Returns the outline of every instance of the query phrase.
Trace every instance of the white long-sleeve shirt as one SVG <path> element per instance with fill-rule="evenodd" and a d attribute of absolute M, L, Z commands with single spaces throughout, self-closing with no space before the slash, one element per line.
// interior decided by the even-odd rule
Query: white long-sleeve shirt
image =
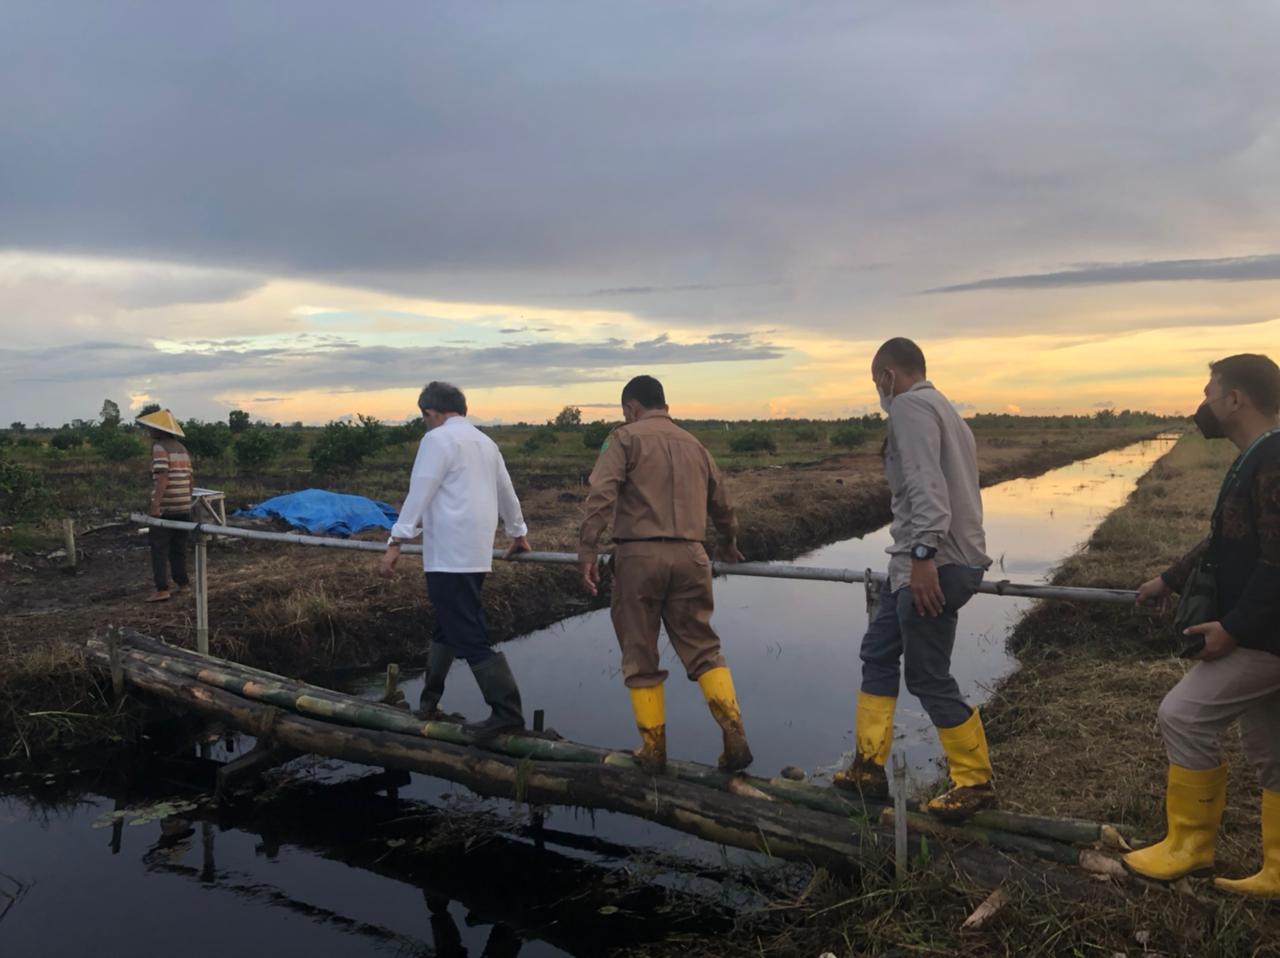
<path fill-rule="evenodd" d="M 507 535 L 513 538 L 528 534 L 519 503 L 498 446 L 464 417 L 454 415 L 426 433 L 421 442 L 412 471 L 409 491 L 390 536 L 397 540 L 410 540 L 422 535 L 425 572 L 491 572 L 494 535 L 500 515 Z"/>

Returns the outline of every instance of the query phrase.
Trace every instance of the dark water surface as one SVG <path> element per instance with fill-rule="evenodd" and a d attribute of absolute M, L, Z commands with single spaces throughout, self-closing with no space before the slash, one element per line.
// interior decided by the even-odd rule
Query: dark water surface
<path fill-rule="evenodd" d="M 391 794 L 355 783 L 369 771 L 335 763 L 303 763 L 303 795 L 225 813 L 160 808 L 156 820 L 114 825 L 101 817 L 114 809 L 187 793 L 210 769 L 197 759 L 128 771 L 112 756 L 110 773 L 67 774 L 61 782 L 0 781 L 0 958 L 53 955 L 328 955 L 587 955 L 679 925 L 679 908 L 698 902 L 712 915 L 728 892 L 696 871 L 752 858 L 625 815 L 550 809 L 545 819 L 547 847 L 539 850 L 526 813 L 501 802 L 478 803 L 449 783 L 415 776 Z M 848 756 L 859 676 L 858 643 L 867 620 L 862 586 L 730 577 L 716 581 L 717 617 L 756 759 L 752 772 L 773 776 L 784 765 L 799 765 L 822 781 Z M 990 576 L 1037 582 L 1080 543 L 1168 447 L 1167 439 L 1132 445 L 1031 479 L 1011 481 L 985 490 L 989 552 L 999 560 Z M 548 725 L 572 740 L 630 748 L 635 733 L 608 613 L 602 609 L 504 645 L 525 696 L 526 711 L 545 708 Z M 964 693 L 976 702 L 1015 665 L 1004 649 L 1006 635 L 1027 601 L 979 595 L 962 612 L 954 665 Z M 719 750 L 718 732 L 695 685 L 687 681 L 665 641 L 669 749 L 672 756 L 713 762 Z M 405 862 L 396 843 L 463 818 L 452 809 L 488 809 L 502 832 L 461 855 L 452 851 Z M 937 775 L 937 738 L 918 703 L 903 690 L 896 732 L 918 782 Z M 887 529 L 819 549 L 797 560 L 803 564 L 884 569 Z M 443 706 L 476 717 L 485 711 L 472 679 L 460 665 L 451 675 Z M 677 857 L 683 864 L 660 864 L 636 881 L 637 859 L 621 864 L 609 842 Z M 205 747 L 214 760 L 248 747 L 244 739 Z M 404 683 L 410 701 L 416 701 L 420 681 Z M 372 677 L 358 685 L 372 694 L 382 679 Z M 599 897 L 612 885 L 631 890 Z"/>

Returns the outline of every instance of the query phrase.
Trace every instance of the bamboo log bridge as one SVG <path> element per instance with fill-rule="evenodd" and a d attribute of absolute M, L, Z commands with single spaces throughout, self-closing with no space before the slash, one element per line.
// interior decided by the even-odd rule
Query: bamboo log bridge
<path fill-rule="evenodd" d="M 504 735 L 481 739 L 457 723 L 420 720 L 403 709 L 354 697 L 174 646 L 122 628 L 88 642 L 88 657 L 126 685 L 259 738 L 264 754 L 312 753 L 377 767 L 422 773 L 459 783 L 480 795 L 531 803 L 597 808 L 641 817 L 714 842 L 846 872 L 870 861 L 882 861 L 892 848 L 891 809 L 809 783 L 729 774 L 698 763 L 672 761 L 666 774 L 654 778 L 639 771 L 629 753 L 535 735 Z M 975 880 L 992 884 L 1014 877 L 1050 884 L 1058 891 L 1081 892 L 1083 879 L 1030 868 L 1004 856 L 1005 852 L 1112 874 L 1119 864 L 1096 849 L 1124 845 L 1119 829 L 1099 823 L 984 811 L 962 827 L 942 827 L 924 819 L 913 806 L 907 819 L 917 851 L 922 833 L 945 841 L 952 863 Z"/>

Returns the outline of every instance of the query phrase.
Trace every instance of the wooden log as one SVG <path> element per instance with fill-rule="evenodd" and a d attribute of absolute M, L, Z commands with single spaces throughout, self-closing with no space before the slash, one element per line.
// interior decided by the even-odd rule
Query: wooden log
<path fill-rule="evenodd" d="M 907 812 L 906 819 L 909 830 L 922 834 L 957 842 L 971 842 L 1005 851 L 1016 852 L 1047 860 L 1069 865 L 1078 865 L 1080 860 L 1080 850 L 1072 846 L 1044 839 L 983 828 L 969 824 L 955 825 L 945 824 L 927 814 Z M 894 810 L 887 807 L 881 815 L 881 824 L 892 827 L 897 821 Z"/>
<path fill-rule="evenodd" d="M 841 873 L 867 866 L 885 867 L 891 840 L 884 829 L 784 803 L 763 801 L 665 777 L 655 777 L 600 763 L 551 762 L 503 756 L 415 736 L 342 726 L 290 713 L 126 657 L 122 668 L 129 682 L 148 693 L 252 735 L 267 736 L 280 746 L 357 763 L 430 775 L 460 783 L 480 795 L 531 803 L 597 808 L 638 816 L 713 842 L 760 852 L 772 857 L 816 865 Z M 1015 880 L 1077 899 L 1095 894 L 1091 881 L 1068 874 L 1032 869 L 971 841 L 946 857 L 962 876 L 987 886 Z M 106 655 L 100 647 L 90 657 L 102 663 Z M 913 853 L 919 849 L 919 837 L 912 836 Z"/>
<path fill-rule="evenodd" d="M 621 768 L 636 768 L 632 753 L 578 743 L 515 735 L 481 738 L 457 723 L 434 721 L 425 723 L 405 711 L 294 680 L 273 673 L 169 645 L 131 630 L 123 631 L 129 646 L 124 654 L 266 704 L 331 720 L 478 748 L 513 757 L 552 761 L 599 763 Z M 815 783 L 727 774 L 712 766 L 674 759 L 668 763 L 668 777 L 727 791 L 736 778 L 768 796 L 818 811 L 873 822 L 889 803 L 863 802 L 849 793 Z M 1092 844 L 1104 837 L 1107 828 L 1126 833 L 1127 829 L 1086 821 L 990 810 L 977 813 L 968 823 L 979 828 L 1080 845 Z M 909 811 L 920 812 L 920 803 L 908 802 Z"/>
<path fill-rule="evenodd" d="M 671 779 L 644 776 L 625 769 L 579 763 L 556 763 L 494 755 L 439 741 L 332 724 L 279 710 L 197 682 L 185 682 L 149 665 L 129 659 L 124 666 L 129 681 L 141 689 L 256 736 L 268 730 L 275 741 L 290 748 L 362 764 L 414 771 L 458 782 L 480 795 L 531 803 L 593 807 L 638 816 L 717 843 L 748 849 L 783 859 L 813 863 L 843 873 L 855 867 L 877 848 L 884 837 L 873 832 L 859 833 L 843 820 L 804 809 L 738 797 Z"/>

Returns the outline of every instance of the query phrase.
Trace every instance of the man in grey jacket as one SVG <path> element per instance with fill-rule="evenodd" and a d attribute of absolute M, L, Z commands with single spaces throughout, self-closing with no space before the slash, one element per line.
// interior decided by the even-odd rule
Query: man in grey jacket
<path fill-rule="evenodd" d="M 879 604 L 861 644 L 862 678 L 857 707 L 855 755 L 849 767 L 836 775 L 835 784 L 873 798 L 888 795 L 885 768 L 893 737 L 893 721 L 903 659 L 907 690 L 918 697 L 937 728 L 946 755 L 952 789 L 928 803 L 928 810 L 940 819 L 958 821 L 996 803 L 987 745 L 978 711 L 965 703 L 950 669 L 959 611 L 976 592 L 991 561 L 986 554 L 975 440 L 968 426 L 945 397 L 927 380 L 924 354 L 913 341 L 898 337 L 884 342 L 873 359 L 871 372 L 889 421 L 884 457 L 893 513 L 888 581 L 882 586 Z"/>

